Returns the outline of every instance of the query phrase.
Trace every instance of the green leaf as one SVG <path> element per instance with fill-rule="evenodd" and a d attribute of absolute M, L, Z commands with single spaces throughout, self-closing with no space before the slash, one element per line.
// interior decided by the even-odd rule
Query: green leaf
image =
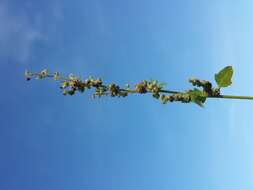
<path fill-rule="evenodd" d="M 158 87 L 161 88 L 167 85 L 167 83 L 160 83 Z"/>
<path fill-rule="evenodd" d="M 157 99 L 161 98 L 160 97 L 160 95 L 155 93 L 151 95 L 153 96 L 153 97 Z"/>
<path fill-rule="evenodd" d="M 63 90 L 62 94 L 65 96 L 69 93 L 68 92 L 67 90 Z"/>
<path fill-rule="evenodd" d="M 53 76 L 54 80 L 59 80 L 59 72 L 55 72 Z"/>
<path fill-rule="evenodd" d="M 224 68 L 219 72 L 220 73 L 215 74 L 215 80 L 217 84 L 220 88 L 222 87 L 226 87 L 232 84 L 232 83 L 231 79 L 233 74 L 233 70 L 232 66 L 228 66 Z"/>
<path fill-rule="evenodd" d="M 195 103 L 201 107 L 205 107 L 203 105 L 206 100 L 207 96 L 208 96 L 207 93 L 198 89 L 194 88 L 193 90 L 189 90 L 187 93 L 190 95 L 191 99 L 191 101 Z"/>
<path fill-rule="evenodd" d="M 73 95 L 75 94 L 75 90 L 70 90 L 69 89 L 68 94 L 72 96 Z"/>
<path fill-rule="evenodd" d="M 152 80 L 150 81 L 152 85 L 157 85 L 158 81 L 156 80 Z"/>
<path fill-rule="evenodd" d="M 65 80 L 66 81 L 62 81 L 60 88 L 63 89 L 64 89 L 69 86 L 69 82 Z"/>

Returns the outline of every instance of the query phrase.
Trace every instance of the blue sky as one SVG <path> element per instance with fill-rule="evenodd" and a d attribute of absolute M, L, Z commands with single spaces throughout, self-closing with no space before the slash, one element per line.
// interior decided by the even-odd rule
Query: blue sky
<path fill-rule="evenodd" d="M 222 92 L 226 94 L 253 95 L 252 82 L 252 64 L 253 2 L 249 0 L 234 1 L 222 0 L 207 1 L 193 0 L 170 1 L 166 0 L 91 1 L 43 0 L 32 1 L 2 0 L 0 4 L 0 63 L 2 87 L 0 98 L 0 154 L 0 189 L 17 190 L 41 190 L 48 189 L 77 190 L 81 189 L 98 190 L 102 189 L 115 190 L 141 189 L 210 190 L 251 190 L 253 186 L 253 155 L 252 151 L 253 141 L 252 112 L 253 102 L 233 100 L 207 100 L 204 110 L 192 104 L 187 105 L 178 103 L 163 105 L 147 95 L 142 97 L 135 95 L 123 99 L 107 98 L 92 100 L 89 93 L 63 98 L 57 84 L 53 81 L 48 80 L 25 82 L 23 75 L 25 69 L 39 71 L 45 68 L 65 74 L 73 73 L 81 77 L 86 77 L 91 74 L 103 78 L 105 82 L 117 82 L 121 85 L 128 83 L 133 84 L 145 79 L 153 78 L 167 83 L 167 89 L 180 90 L 191 88 L 186 79 L 193 76 L 213 81 L 213 74 L 228 64 L 234 67 L 233 85 Z"/>

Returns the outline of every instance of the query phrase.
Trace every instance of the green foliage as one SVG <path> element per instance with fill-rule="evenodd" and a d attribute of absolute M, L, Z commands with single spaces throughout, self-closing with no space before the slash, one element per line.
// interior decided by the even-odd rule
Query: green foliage
<path fill-rule="evenodd" d="M 186 92 L 190 95 L 191 101 L 191 102 L 195 103 L 201 107 L 205 107 L 203 105 L 206 100 L 206 99 L 208 96 L 208 94 L 204 91 L 202 91 L 196 88 L 192 89 L 194 90 L 190 90 Z"/>
<path fill-rule="evenodd" d="M 67 88 L 69 86 L 69 82 L 65 80 L 63 81 L 62 82 L 60 88 L 63 89 Z"/>
<path fill-rule="evenodd" d="M 65 97 L 68 93 L 68 91 L 64 89 L 62 93 Z"/>
<path fill-rule="evenodd" d="M 219 73 L 215 74 L 215 80 L 217 84 L 220 88 L 222 87 L 226 87 L 232 84 L 232 81 L 231 81 L 233 73 L 233 69 L 232 66 L 226 66 L 226 67 L 222 69 Z"/>

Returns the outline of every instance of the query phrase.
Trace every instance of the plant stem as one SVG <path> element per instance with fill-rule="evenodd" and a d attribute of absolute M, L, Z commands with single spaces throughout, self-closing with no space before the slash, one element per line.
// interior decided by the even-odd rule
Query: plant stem
<path fill-rule="evenodd" d="M 215 98 L 230 99 L 234 99 L 249 100 L 253 100 L 253 96 L 244 96 L 228 95 L 221 95 L 219 96 L 209 96 L 206 98 Z M 178 91 L 164 90 L 160 90 L 160 92 L 165 93 L 174 94 L 176 94 L 183 93 Z M 129 90 L 121 89 L 130 93 L 138 93 L 134 90 Z"/>
<path fill-rule="evenodd" d="M 244 96 L 228 95 L 220 95 L 218 96 L 207 96 L 207 98 L 215 98 L 228 99 L 232 99 L 249 100 L 253 100 L 253 96 Z M 163 93 L 173 94 L 177 94 L 184 93 L 179 91 L 165 90 L 161 90 L 158 92 Z M 134 89 L 121 89 L 119 90 L 124 91 L 130 93 L 139 93 Z M 63 77 L 59 77 L 58 80 L 70 80 L 67 78 Z M 40 75 L 40 73 L 34 73 L 30 76 L 36 76 Z M 54 75 L 48 74 L 47 77 L 52 78 L 54 77 Z M 102 85 L 102 87 L 106 87 L 106 85 Z M 148 92 L 146 93 L 150 93 L 152 92 Z"/>
<path fill-rule="evenodd" d="M 159 92 L 172 94 L 176 94 L 183 93 L 178 91 L 165 90 L 161 90 Z M 136 91 L 136 90 L 127 89 L 129 90 L 124 89 L 120 89 L 120 90 L 125 91 L 129 93 L 139 93 L 137 92 Z M 146 93 L 150 93 L 152 92 L 148 92 Z"/>
<path fill-rule="evenodd" d="M 164 90 L 160 90 L 160 92 L 173 94 L 177 94 L 182 93 L 178 91 Z"/>
<path fill-rule="evenodd" d="M 253 100 L 253 96 L 244 96 L 228 95 L 221 95 L 219 96 L 209 96 L 206 98 L 216 98 L 231 99 L 236 99 L 249 100 Z M 160 90 L 160 92 L 166 93 L 177 94 L 182 92 L 174 91 L 164 90 Z"/>
<path fill-rule="evenodd" d="M 206 97 L 209 98 L 217 98 L 230 99 L 234 99 L 249 100 L 253 100 L 253 97 L 251 96 L 242 96 L 228 95 L 221 95 L 217 97 Z"/>
<path fill-rule="evenodd" d="M 234 99 L 249 100 L 253 100 L 253 96 L 244 96 L 228 95 L 221 95 L 219 96 L 209 96 L 206 98 L 217 98 L 230 99 Z M 166 93 L 177 94 L 182 92 L 174 91 L 164 90 L 160 90 L 160 92 Z"/>

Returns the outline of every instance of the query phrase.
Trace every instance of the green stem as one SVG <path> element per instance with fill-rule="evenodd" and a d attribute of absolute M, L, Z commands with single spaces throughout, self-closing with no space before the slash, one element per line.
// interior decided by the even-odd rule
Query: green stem
<path fill-rule="evenodd" d="M 217 98 L 230 99 L 234 99 L 249 100 L 253 100 L 253 96 L 244 96 L 228 95 L 222 95 L 218 96 L 210 96 L 206 98 Z M 166 93 L 177 94 L 182 92 L 174 91 L 164 90 L 160 90 L 160 92 Z"/>
<path fill-rule="evenodd" d="M 230 99 L 234 99 L 249 100 L 253 100 L 253 97 L 251 96 L 242 96 L 228 95 L 221 95 L 217 97 L 207 97 L 210 98 L 217 98 Z"/>
<path fill-rule="evenodd" d="M 173 94 L 177 94 L 182 93 L 178 91 L 164 90 L 160 90 L 160 92 Z"/>
<path fill-rule="evenodd" d="M 244 96 L 228 95 L 221 95 L 219 96 L 209 96 L 206 98 L 215 98 L 230 99 L 234 99 L 249 100 L 253 100 L 253 96 Z M 160 92 L 165 93 L 174 94 L 176 94 L 183 93 L 178 91 L 164 90 L 160 90 Z M 126 90 L 127 92 L 132 93 L 138 93 L 134 90 Z M 150 93 L 149 91 L 148 93 Z"/>
<path fill-rule="evenodd" d="M 178 91 L 165 90 L 161 90 L 159 92 L 172 94 L 176 94 L 183 93 Z M 120 90 L 125 91 L 129 93 L 139 93 L 137 92 L 136 91 L 136 90 L 127 89 L 129 90 L 124 89 L 120 89 Z M 148 92 L 146 93 L 150 93 L 152 92 Z"/>

